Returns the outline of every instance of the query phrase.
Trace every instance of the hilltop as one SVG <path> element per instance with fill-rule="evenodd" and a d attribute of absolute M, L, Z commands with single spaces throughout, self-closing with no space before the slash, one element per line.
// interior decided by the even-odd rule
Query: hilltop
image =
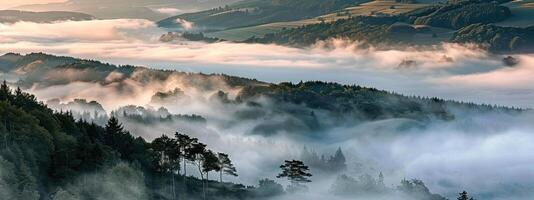
<path fill-rule="evenodd" d="M 0 23 L 13 23 L 21 21 L 33 22 L 38 23 L 48 23 L 58 21 L 68 21 L 66 20 L 74 21 L 78 21 L 91 20 L 96 19 L 95 17 L 87 14 L 77 12 L 55 11 L 39 12 L 35 12 L 16 10 L 0 10 Z"/>
<path fill-rule="evenodd" d="M 366 2 L 348 2 L 337 4 L 326 9 L 314 9 L 322 12 L 310 12 L 305 8 L 294 8 L 292 12 L 292 18 L 283 18 L 271 17 L 264 21 L 260 16 L 268 14 L 276 16 L 282 12 L 281 8 L 269 11 L 260 9 L 269 3 L 258 4 L 253 1 L 244 1 L 226 7 L 175 16 L 159 22 L 159 26 L 173 30 L 180 30 L 181 24 L 187 21 L 191 26 L 185 31 L 192 32 L 203 32 L 204 41 L 220 41 L 225 40 L 255 43 L 271 43 L 301 47 L 311 45 L 319 41 L 335 38 L 341 38 L 353 41 L 360 41 L 368 45 L 390 47 L 420 45 L 435 45 L 443 42 L 464 43 L 474 43 L 494 53 L 521 52 L 531 52 L 530 44 L 533 39 L 529 31 L 533 27 L 534 23 L 529 13 L 534 13 L 532 2 L 519 2 L 506 0 L 496 1 L 483 0 L 437 1 L 401 1 L 377 0 Z M 478 32 L 484 32 L 484 38 L 477 38 Z M 290 8 L 292 4 L 280 4 L 281 7 Z M 518 47 L 520 43 L 528 47 Z M 247 7 L 242 5 L 255 5 Z"/>
<path fill-rule="evenodd" d="M 242 1 L 222 7 L 212 9 L 193 13 L 187 13 L 171 17 L 158 22 L 158 26 L 166 28 L 183 28 L 179 20 L 184 20 L 195 24 L 195 27 L 202 30 L 217 30 L 255 25 L 276 22 L 281 22 L 297 20 L 313 17 L 331 12 L 361 3 L 363 0 L 328 0 L 324 1 L 314 0 L 275 0 L 271 1 L 257 0 Z"/>
<path fill-rule="evenodd" d="M 189 73 L 132 66 L 120 66 L 94 61 L 36 53 L 27 55 L 9 54 L 0 57 L 0 68 L 4 73 L 13 74 L 20 77 L 16 84 L 24 88 L 42 89 L 63 86 L 73 83 L 97 84 L 97 88 L 105 88 L 111 92 L 132 97 L 139 94 L 135 91 L 152 91 L 152 104 L 160 106 L 179 106 L 189 101 L 206 102 L 208 106 L 223 105 L 240 108 L 225 114 L 230 117 L 224 123 L 237 124 L 244 120 L 253 120 L 273 118 L 288 118 L 284 121 L 261 120 L 248 131 L 252 134 L 262 134 L 269 135 L 281 132 L 292 132 L 307 137 L 317 137 L 316 133 L 345 124 L 356 124 L 371 121 L 394 119 L 407 119 L 424 124 L 434 120 L 450 121 L 456 118 L 455 110 L 473 114 L 498 111 L 514 113 L 520 110 L 510 108 L 451 101 L 434 98 L 406 96 L 373 88 L 316 81 L 296 83 L 267 83 L 258 80 L 218 74 Z M 169 83 L 178 83 L 167 87 L 158 87 Z M 319 120 L 325 117 L 332 120 Z M 63 76 L 66 74 L 73 74 L 73 76 Z"/>

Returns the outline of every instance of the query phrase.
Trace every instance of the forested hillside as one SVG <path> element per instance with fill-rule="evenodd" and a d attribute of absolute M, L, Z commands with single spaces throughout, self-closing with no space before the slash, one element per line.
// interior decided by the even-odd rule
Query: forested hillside
<path fill-rule="evenodd" d="M 409 19 L 409 22 L 419 25 L 427 25 L 446 28 L 457 29 L 476 23 L 482 23 L 487 24 L 502 21 L 511 16 L 511 12 L 509 8 L 499 5 L 502 3 L 507 2 L 507 0 L 496 1 L 480 0 L 468 0 L 454 1 L 450 0 L 447 4 L 428 7 L 417 10 L 406 14 Z"/>
<path fill-rule="evenodd" d="M 415 34 L 415 29 L 410 27 L 403 33 L 397 34 L 389 30 L 392 24 L 398 21 L 399 17 L 383 17 L 361 16 L 357 16 L 347 19 L 341 19 L 331 23 L 324 23 L 308 25 L 297 28 L 284 30 L 280 32 L 272 34 L 268 34 L 261 38 L 250 38 L 244 42 L 274 43 L 279 44 L 287 44 L 297 46 L 306 46 L 311 45 L 318 41 L 333 38 L 344 38 L 356 41 L 363 41 L 371 44 L 386 43 L 397 43 L 401 42 L 403 38 L 409 41 L 411 35 Z M 397 36 L 399 40 L 395 39 Z"/>
<path fill-rule="evenodd" d="M 291 184 L 285 189 L 273 180 L 258 177 L 259 185 L 255 187 L 225 182 L 227 176 L 239 176 L 238 172 L 231 159 L 238 156 L 214 151 L 200 140 L 183 133 L 150 132 L 155 140 L 147 141 L 141 137 L 136 137 L 123 127 L 120 120 L 127 121 L 131 127 L 153 126 L 176 122 L 202 125 L 211 122 L 212 118 L 195 115 L 182 115 L 172 114 L 164 108 L 155 110 L 137 106 L 120 107 L 109 115 L 98 102 L 78 99 L 70 103 L 63 103 L 50 99 L 50 104 L 60 109 L 76 108 L 83 111 L 85 106 L 96 111 L 97 121 L 89 114 L 75 114 L 71 111 L 54 111 L 30 94 L 11 88 L 4 82 L 0 88 L 0 183 L 5 199 L 51 199 L 55 200 L 72 199 L 208 199 L 212 197 L 227 199 L 242 199 L 267 198 L 304 189 L 306 181 L 301 182 L 292 180 L 290 175 L 293 164 L 300 170 L 309 170 L 306 164 L 298 160 L 286 160 L 279 178 L 289 177 Z M 24 79 L 16 83 L 22 86 L 29 85 L 33 88 L 57 86 L 73 81 L 116 87 L 125 94 L 132 89 L 124 82 L 154 82 L 160 84 L 173 74 L 180 74 L 187 86 L 216 92 L 207 98 L 199 101 L 232 109 L 224 114 L 224 126 L 229 127 L 259 121 L 250 128 L 250 133 L 267 137 L 279 133 L 290 133 L 299 138 L 328 138 L 324 130 L 367 122 L 391 119 L 405 119 L 421 125 L 434 121 L 449 121 L 457 119 L 454 110 L 461 110 L 463 114 L 472 113 L 518 113 L 522 110 L 502 107 L 447 101 L 435 98 L 410 97 L 371 88 L 322 82 L 310 82 L 273 84 L 247 79 L 222 75 L 209 75 L 153 70 L 146 74 L 139 74 L 139 67 L 129 66 L 118 67 L 114 65 L 86 60 L 42 54 L 8 54 L 0 58 L 5 73 L 17 72 Z M 358 191 L 386 198 L 393 196 L 421 200 L 444 199 L 428 190 L 421 180 L 403 180 L 398 188 L 387 187 L 380 182 L 382 175 L 376 179 L 366 176 L 358 180 L 342 174 L 348 165 L 339 149 L 330 160 L 307 156 L 303 157 L 316 173 L 325 172 L 331 176 L 340 176 L 332 185 L 333 195 L 358 195 L 351 192 Z M 176 90 L 154 93 L 151 102 L 178 106 L 188 90 Z M 82 70 L 84 75 L 74 79 L 40 78 L 39 74 L 62 71 L 68 69 Z M 238 94 L 232 99 L 224 89 L 214 84 L 226 83 L 232 89 L 239 88 Z M 107 77 L 118 72 L 126 77 L 111 80 Z M 329 171 L 324 166 L 335 166 L 336 172 Z M 39 63 L 32 67 L 27 67 L 32 63 Z"/>
<path fill-rule="evenodd" d="M 162 200 L 191 199 L 263 199 L 283 195 L 285 191 L 281 185 L 270 179 L 260 179 L 258 187 L 223 182 L 225 176 L 239 176 L 228 154 L 214 152 L 196 138 L 189 137 L 187 134 L 177 133 L 173 137 L 161 136 L 148 143 L 143 138 L 132 136 L 115 117 L 111 117 L 104 127 L 81 120 L 75 120 L 69 112 L 55 112 L 36 100 L 34 96 L 18 89 L 14 91 L 4 82 L 0 87 L 0 182 L 3 198 L 7 200 L 22 199 L 26 200 L 49 199 L 53 200 L 76 199 L 137 199 L 141 200 L 158 199 Z M 355 190 L 380 197 L 398 197 L 425 200 L 443 199 L 443 197 L 431 193 L 421 180 L 403 180 L 397 189 L 389 188 L 370 177 L 361 182 L 342 174 L 332 185 L 334 195 L 358 195 L 349 193 Z M 300 179 L 296 179 L 293 175 L 288 175 L 290 180 L 294 180 L 285 192 L 293 193 L 307 188 Z M 340 168 L 340 173 L 346 168 L 345 159 L 339 149 L 333 158 Z M 198 168 L 196 177 L 190 176 L 184 169 L 188 164 Z M 209 179 L 210 172 L 216 174 L 216 179 Z M 285 163 L 299 163 L 303 165 L 301 161 L 292 160 Z M 288 171 L 278 175 L 282 178 L 284 173 L 296 173 Z M 385 178 L 380 174 L 379 181 Z"/>
<path fill-rule="evenodd" d="M 393 46 L 401 44 L 419 44 L 417 34 L 431 34 L 433 38 L 438 36 L 428 27 L 422 27 L 414 25 L 427 25 L 425 26 L 459 29 L 472 24 L 481 23 L 486 24 L 501 21 L 512 15 L 507 7 L 500 6 L 498 2 L 489 2 L 478 0 L 456 1 L 451 1 L 446 4 L 426 7 L 398 15 L 384 16 L 355 16 L 328 23 L 312 24 L 296 28 L 284 30 L 273 34 L 267 34 L 261 38 L 250 38 L 244 42 L 274 43 L 279 44 L 287 44 L 295 46 L 307 46 L 319 41 L 331 38 L 342 38 L 354 41 L 361 41 L 371 45 L 382 45 Z M 457 42 L 456 38 L 451 41 Z"/>
<path fill-rule="evenodd" d="M 331 22 L 305 25 L 300 27 L 282 30 L 278 32 L 266 34 L 262 37 L 253 37 L 243 41 L 251 43 L 271 43 L 301 47 L 311 45 L 317 42 L 335 38 L 339 38 L 362 42 L 364 47 L 368 45 L 390 48 L 401 46 L 432 44 L 439 44 L 439 42 L 468 43 L 476 44 L 483 48 L 495 53 L 514 52 L 532 52 L 531 26 L 526 28 L 497 26 L 492 24 L 505 20 L 513 15 L 508 7 L 501 5 L 504 1 L 467 0 L 465 1 L 450 1 L 445 4 L 437 4 L 396 15 L 385 15 L 353 16 Z"/>
<path fill-rule="evenodd" d="M 166 28 L 181 28 L 181 24 L 177 21 L 180 19 L 194 23 L 195 27 L 201 29 L 222 29 L 240 27 L 282 21 L 288 21 L 314 17 L 323 14 L 337 10 L 360 3 L 365 1 L 351 0 L 328 0 L 324 1 L 312 0 L 249 0 L 238 2 L 225 7 L 221 7 L 199 12 L 184 14 L 168 18 L 158 22 L 158 26 Z"/>
<path fill-rule="evenodd" d="M 253 120 L 265 118 L 289 118 L 284 121 L 262 121 L 250 130 L 250 134 L 275 134 L 281 131 L 290 131 L 298 135 L 311 136 L 324 130 L 344 124 L 351 124 L 383 119 L 402 118 L 424 122 L 432 119 L 449 120 L 456 118 L 453 109 L 460 109 L 472 113 L 491 111 L 496 109 L 512 112 L 518 111 L 513 109 L 446 101 L 435 98 L 410 97 L 370 88 L 343 85 L 335 83 L 317 82 L 288 83 L 272 84 L 250 79 L 217 74 L 204 74 L 157 70 L 131 66 L 117 66 L 94 61 L 82 60 L 66 57 L 60 57 L 44 54 L 30 54 L 26 55 L 8 54 L 0 58 L 1 67 L 7 72 L 17 74 L 21 78 L 16 84 L 24 88 L 43 89 L 52 86 L 56 87 L 77 83 L 97 84 L 97 88 L 108 87 L 110 92 L 130 96 L 138 95 L 136 91 L 154 91 L 149 103 L 156 106 L 171 107 L 180 105 L 192 100 L 207 102 L 209 107 L 220 104 L 240 108 L 229 113 L 228 123 L 238 123 L 243 120 Z M 151 116 L 152 120 L 162 121 L 166 119 L 171 120 L 203 120 L 201 116 L 189 115 L 173 115 L 169 113 L 149 114 L 158 112 L 128 106 L 117 110 L 118 114 L 132 120 L 136 119 L 138 114 L 144 114 L 144 118 Z M 99 109 L 89 109 L 85 111 L 79 108 L 95 106 L 83 100 L 61 105 L 58 101 L 50 101 L 55 109 L 61 110 L 69 108 L 78 112 L 73 115 L 89 120 L 94 115 L 102 125 L 103 120 L 97 117 L 106 112 Z M 163 85 L 168 81 L 180 84 L 166 89 L 153 89 L 154 85 Z M 56 74 L 74 74 L 78 74 L 71 77 L 59 76 Z M 320 116 L 327 117 L 334 120 L 319 120 Z M 232 90 L 236 96 L 230 97 Z M 205 93 L 200 96 L 194 94 L 198 93 Z M 92 115 L 95 111 L 101 113 Z"/>
<path fill-rule="evenodd" d="M 178 160 L 170 162 L 171 157 L 162 156 L 168 151 L 162 148 L 171 148 L 167 143 L 176 141 L 165 136 L 152 142 L 147 142 L 142 138 L 133 136 L 121 126 L 117 119 L 112 117 L 104 127 L 83 121 L 76 121 L 70 113 L 54 112 L 43 104 L 37 101 L 33 95 L 9 88 L 4 81 L 0 88 L 0 181 L 3 199 L 9 200 L 22 199 L 26 200 L 47 199 L 173 199 L 187 195 L 189 199 L 200 199 L 204 195 L 233 199 L 245 199 L 254 195 L 254 190 L 240 185 L 205 180 L 192 177 L 185 178 L 174 171 L 180 170 L 180 164 L 186 164 Z M 220 155 L 209 150 L 198 140 L 177 133 L 176 137 L 189 138 L 195 150 L 190 152 L 188 160 L 199 165 L 200 172 L 205 175 L 211 171 L 219 171 L 229 166 L 230 161 L 227 157 L 223 167 L 216 164 Z M 187 159 L 180 154 L 175 154 L 180 159 Z M 216 159 L 206 162 L 206 156 Z M 177 177 L 169 176 L 171 173 Z M 206 194 L 207 189 L 210 193 Z"/>
<path fill-rule="evenodd" d="M 503 27 L 485 24 L 474 24 L 458 30 L 453 36 L 451 42 L 464 43 L 473 43 L 486 45 L 489 50 L 496 52 L 530 52 L 534 51 L 534 27 L 521 28 L 511 27 Z"/>

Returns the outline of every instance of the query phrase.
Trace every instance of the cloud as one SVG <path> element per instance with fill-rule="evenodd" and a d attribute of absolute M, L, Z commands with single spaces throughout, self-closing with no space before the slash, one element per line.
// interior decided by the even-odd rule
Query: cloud
<path fill-rule="evenodd" d="M 23 53 L 36 52 L 44 52 L 77 57 L 101 60 L 118 64 L 129 64 L 144 65 L 155 68 L 170 69 L 193 72 L 225 73 L 240 76 L 249 77 L 272 82 L 287 81 L 316 80 L 333 81 L 348 84 L 358 84 L 397 92 L 409 95 L 432 96 L 463 101 L 525 107 L 534 107 L 534 103 L 530 99 L 534 98 L 534 88 L 531 84 L 534 55 L 514 55 L 521 61 L 517 66 L 510 67 L 503 64 L 503 56 L 491 54 L 471 46 L 444 43 L 440 45 L 422 48 L 390 49 L 363 49 L 358 47 L 359 43 L 338 39 L 321 42 L 309 48 L 301 49 L 275 45 L 234 43 L 228 42 L 210 43 L 178 41 L 173 43 L 162 43 L 157 39 L 167 31 L 158 28 L 153 22 L 133 19 L 120 19 L 116 20 L 99 20 L 76 22 L 61 22 L 50 24 L 41 24 L 22 22 L 10 25 L 0 24 L 0 53 L 15 52 Z"/>
<path fill-rule="evenodd" d="M 170 16 L 173 16 L 183 12 L 182 10 L 175 8 L 160 8 L 156 9 L 156 11 L 161 13 L 166 14 Z"/>
<path fill-rule="evenodd" d="M 244 44 L 225 42 L 208 44 L 200 42 L 159 43 L 157 38 L 166 31 L 158 29 L 152 22 L 141 20 L 97 20 L 85 22 L 61 22 L 50 24 L 39 24 L 23 22 L 10 25 L 0 25 L 0 52 L 44 52 L 106 61 L 121 64 L 138 64 L 158 68 L 200 72 L 225 73 L 276 82 L 281 81 L 320 80 L 370 86 L 410 95 L 436 96 L 449 99 L 517 106 L 533 107 L 534 89 L 534 55 L 513 55 L 520 60 L 518 65 L 511 67 L 503 65 L 502 56 L 490 54 L 474 47 L 454 44 L 443 44 L 425 48 L 411 48 L 399 50 L 365 49 L 358 48 L 358 43 L 337 39 L 326 41 L 305 49 L 300 49 L 276 45 Z M 502 114 L 479 116 L 461 116 L 458 121 L 433 124 L 423 129 L 400 131 L 396 128 L 406 123 L 414 123 L 403 119 L 396 119 L 360 124 L 350 127 L 337 127 L 324 134 L 333 137 L 327 141 L 300 141 L 284 136 L 270 138 L 246 134 L 258 121 L 243 121 L 233 127 L 225 124 L 229 114 L 242 108 L 235 106 L 226 107 L 207 100 L 218 89 L 231 90 L 221 83 L 212 91 L 199 91 L 187 86 L 179 76 L 159 82 L 140 83 L 135 77 L 117 83 L 122 77 L 111 74 L 105 84 L 78 81 L 49 87 L 35 87 L 30 90 L 41 99 L 60 98 L 64 100 L 83 98 L 100 101 L 108 111 L 129 104 L 148 105 L 154 92 L 169 91 L 180 88 L 192 99 L 169 109 L 175 114 L 200 114 L 210 119 L 208 125 L 200 127 L 174 123 L 142 128 L 131 125 L 126 126 L 150 139 L 164 133 L 171 134 L 176 130 L 181 129 L 199 138 L 218 151 L 229 152 L 242 175 L 238 180 L 251 184 L 263 176 L 272 177 L 276 174 L 276 166 L 284 159 L 295 156 L 305 143 L 323 149 L 334 149 L 341 145 L 348 154 L 372 160 L 376 168 L 386 170 L 392 184 L 403 178 L 420 178 L 429 184 L 432 190 L 453 196 L 458 190 L 467 189 L 493 199 L 499 199 L 492 190 L 507 195 L 517 185 L 522 186 L 518 190 L 528 194 L 533 176 L 529 170 L 534 167 L 529 158 L 534 150 L 528 142 L 532 140 L 532 116 L 528 114 L 517 117 Z M 74 78 L 82 72 L 72 70 L 67 78 Z M 142 72 L 137 72 L 137 77 L 144 77 Z M 275 166 L 265 171 L 264 166 Z"/>

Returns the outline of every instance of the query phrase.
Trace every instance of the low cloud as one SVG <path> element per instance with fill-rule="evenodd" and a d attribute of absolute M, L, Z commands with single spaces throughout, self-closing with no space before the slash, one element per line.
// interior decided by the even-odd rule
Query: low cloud
<path fill-rule="evenodd" d="M 286 81 L 317 80 L 334 81 L 349 84 L 359 84 L 398 92 L 411 95 L 435 96 L 465 101 L 527 107 L 534 106 L 530 99 L 534 98 L 534 89 L 532 83 L 534 55 L 516 55 L 520 63 L 512 68 L 502 62 L 503 56 L 489 54 L 472 46 L 445 44 L 422 48 L 411 48 L 399 50 L 361 49 L 357 43 L 336 39 L 320 43 L 305 49 L 300 49 L 276 45 L 231 43 L 227 42 L 214 43 L 190 42 L 162 43 L 158 41 L 159 35 L 166 33 L 150 21 L 131 19 L 118 20 L 100 20 L 76 22 L 61 22 L 50 24 L 41 24 L 21 22 L 10 25 L 4 24 L 0 25 L 0 53 L 15 52 L 23 53 L 36 52 L 44 52 L 106 61 L 121 64 L 135 64 L 158 68 L 197 72 L 215 72 L 255 78 L 273 82 Z"/>
<path fill-rule="evenodd" d="M 144 106 L 150 104 L 154 93 L 172 91 L 178 88 L 186 93 L 190 99 L 179 105 L 169 106 L 170 111 L 177 114 L 199 114 L 208 119 L 208 123 L 202 126 L 174 123 L 140 127 L 131 124 L 126 127 L 149 139 L 164 133 L 172 135 L 174 131 L 180 130 L 199 138 L 215 150 L 229 153 L 234 160 L 241 176 L 234 180 L 251 184 L 263 177 L 275 177 L 277 170 L 276 166 L 286 159 L 295 158 L 304 145 L 315 146 L 322 150 L 331 150 L 341 146 L 350 158 L 357 157 L 370 162 L 376 170 L 383 170 L 388 178 L 388 184 L 393 184 L 404 178 L 419 178 L 426 182 L 433 192 L 444 194 L 451 198 L 460 190 L 466 189 L 486 199 L 502 199 L 512 191 L 517 191 L 516 200 L 531 194 L 534 176 L 530 171 L 534 166 L 530 159 L 534 150 L 528 142 L 533 140 L 532 114 L 528 113 L 518 116 L 497 113 L 483 116 L 459 116 L 453 122 L 437 122 L 420 129 L 399 130 L 403 125 L 414 122 L 404 119 L 395 119 L 365 123 L 349 127 L 336 127 L 324 133 L 330 139 L 326 141 L 299 141 L 287 136 L 266 137 L 246 134 L 258 121 L 243 121 L 233 127 L 226 124 L 230 114 L 241 109 L 239 105 L 229 106 L 209 101 L 209 97 L 220 89 L 235 94 L 238 90 L 221 85 L 209 91 L 200 91 L 188 86 L 178 77 L 170 78 L 160 82 L 147 81 L 143 83 L 132 77 L 118 82 L 122 77 L 111 74 L 106 78 L 106 84 L 77 81 L 52 86 L 34 87 L 29 90 L 41 99 L 60 98 L 65 101 L 80 98 L 99 101 L 109 111 L 128 104 Z M 225 73 L 276 82 L 282 81 L 320 80 L 370 86 L 410 95 L 436 96 L 449 99 L 515 106 L 533 107 L 534 89 L 534 55 L 513 55 L 520 61 L 513 67 L 505 65 L 502 60 L 503 56 L 493 55 L 469 45 L 444 44 L 423 48 L 412 48 L 400 50 L 360 49 L 358 43 L 337 39 L 320 43 L 308 48 L 300 49 L 276 45 L 248 44 L 225 42 L 208 44 L 199 42 L 160 43 L 157 38 L 166 31 L 158 29 L 152 22 L 141 20 L 99 20 L 86 22 L 62 22 L 51 24 L 38 24 L 23 22 L 10 25 L 0 25 L 0 52 L 44 52 L 106 61 L 121 64 L 136 64 L 165 69 L 175 69 L 184 71 Z M 144 77 L 142 72 L 138 72 L 139 77 Z M 38 34 L 33 30 L 44 30 Z"/>
<path fill-rule="evenodd" d="M 169 15 L 169 16 L 173 16 L 183 12 L 182 10 L 175 8 L 157 8 L 159 9 L 154 9 L 158 12 Z"/>

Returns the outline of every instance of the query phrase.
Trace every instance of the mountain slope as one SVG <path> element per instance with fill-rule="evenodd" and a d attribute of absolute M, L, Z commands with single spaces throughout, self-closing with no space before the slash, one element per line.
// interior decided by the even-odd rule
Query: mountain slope
<path fill-rule="evenodd" d="M 529 35 L 531 27 L 527 28 L 500 27 L 491 24 L 503 21 L 513 15 L 508 7 L 501 5 L 507 0 L 489 2 L 485 0 L 467 0 L 463 1 L 450 1 L 446 4 L 438 4 L 395 15 L 381 15 L 357 16 L 326 23 L 311 24 L 290 29 L 284 29 L 274 33 L 269 33 L 261 37 L 250 38 L 244 42 L 251 42 L 285 44 L 295 46 L 309 46 L 319 41 L 334 38 L 342 38 L 354 41 L 360 41 L 365 44 L 388 48 L 393 46 L 438 44 L 442 42 L 467 43 L 475 43 L 493 52 L 508 52 L 512 51 L 531 52 L 530 44 L 532 39 Z"/>
<path fill-rule="evenodd" d="M 34 11 L 45 11 L 64 10 L 88 13 L 102 19 L 133 18 L 138 18 L 151 20 L 155 21 L 163 19 L 176 12 L 181 13 L 189 11 L 194 11 L 212 8 L 234 2 L 237 0 L 210 0 L 206 1 L 190 0 L 172 1 L 174 0 L 115 0 L 111 1 L 107 0 L 70 0 L 64 3 L 37 4 L 20 6 L 15 8 L 16 9 Z"/>
<path fill-rule="evenodd" d="M 34 12 L 15 10 L 0 10 L 0 23 L 13 23 L 23 21 L 41 23 L 48 23 L 56 21 L 64 21 L 68 20 L 75 21 L 92 20 L 96 18 L 87 14 L 75 12 L 56 11 L 40 12 Z"/>
<path fill-rule="evenodd" d="M 116 95 L 132 98 L 138 95 L 145 96 L 152 96 L 151 105 L 168 107 L 189 106 L 188 102 L 204 102 L 206 108 L 217 109 L 219 104 L 231 108 L 225 115 L 224 123 L 237 125 L 243 121 L 256 121 L 247 132 L 254 134 L 272 135 L 282 132 L 289 132 L 306 137 L 321 137 L 320 132 L 346 124 L 355 124 L 370 121 L 393 119 L 407 119 L 423 123 L 435 120 L 455 120 L 456 114 L 451 110 L 462 110 L 469 113 L 491 112 L 495 111 L 514 112 L 519 110 L 483 105 L 479 105 L 449 101 L 433 98 L 410 97 L 376 89 L 322 82 L 282 83 L 277 84 L 219 74 L 203 74 L 158 70 L 132 66 L 117 66 L 100 62 L 41 54 L 31 54 L 25 55 L 10 54 L 0 57 L 0 63 L 4 62 L 4 71 L 20 76 L 17 85 L 35 90 L 68 86 L 72 83 L 87 85 L 95 85 L 96 88 L 105 89 L 108 95 Z M 187 114 L 199 114 L 211 121 L 210 116 L 203 116 L 209 113 L 193 113 Z M 29 69 L 26 63 L 41 63 Z M 262 119 L 286 119 L 284 120 L 260 120 Z"/>
<path fill-rule="evenodd" d="M 247 0 L 226 6 L 194 13 L 190 13 L 174 16 L 163 20 L 157 23 L 160 27 L 169 28 L 182 28 L 181 24 L 179 20 L 185 20 L 194 23 L 198 29 L 222 29 L 240 27 L 267 23 L 283 21 L 290 21 L 314 17 L 360 3 L 365 1 L 355 0 L 328 0 L 324 1 L 316 0 L 255 0 Z"/>

